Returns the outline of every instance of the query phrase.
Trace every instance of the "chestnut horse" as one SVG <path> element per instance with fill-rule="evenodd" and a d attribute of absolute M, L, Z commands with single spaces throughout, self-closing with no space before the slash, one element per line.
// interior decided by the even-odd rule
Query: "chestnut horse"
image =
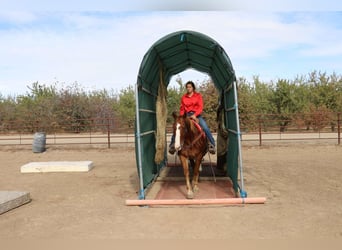
<path fill-rule="evenodd" d="M 198 187 L 199 171 L 202 159 L 208 150 L 208 146 L 207 139 L 204 132 L 199 125 L 193 120 L 189 118 L 186 114 L 183 116 L 179 116 L 175 113 L 173 113 L 174 121 L 173 127 L 173 131 L 175 138 L 175 147 L 183 168 L 184 175 L 186 180 L 187 194 L 187 199 L 192 199 L 194 196 L 194 192 L 196 192 L 200 189 Z M 193 163 L 193 171 L 192 186 L 190 182 L 189 160 Z"/>

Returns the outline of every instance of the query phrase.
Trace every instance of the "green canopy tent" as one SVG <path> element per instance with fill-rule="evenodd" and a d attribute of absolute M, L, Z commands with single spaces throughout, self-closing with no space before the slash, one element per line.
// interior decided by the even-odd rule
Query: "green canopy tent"
<path fill-rule="evenodd" d="M 224 140 L 226 151 L 223 162 L 228 176 L 232 179 L 234 191 L 243 198 L 248 196 L 243 187 L 241 146 L 237 98 L 236 77 L 230 59 L 222 47 L 215 41 L 211 38 L 201 33 L 193 31 L 178 31 L 165 36 L 153 44 L 144 56 L 141 63 L 137 79 L 136 90 L 136 113 L 135 140 L 136 160 L 140 182 L 139 199 L 145 199 L 145 190 L 158 176 L 161 169 L 167 165 L 166 125 L 166 116 L 160 114 L 165 113 L 167 88 L 171 77 L 188 69 L 194 69 L 209 75 L 219 93 L 220 106 L 223 114 L 223 125 L 228 132 L 228 137 Z M 240 185 L 238 182 L 238 176 L 240 172 Z"/>

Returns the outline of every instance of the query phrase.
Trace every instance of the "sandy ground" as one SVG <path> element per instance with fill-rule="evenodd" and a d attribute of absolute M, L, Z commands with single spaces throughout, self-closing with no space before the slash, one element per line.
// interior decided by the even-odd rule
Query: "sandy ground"
<path fill-rule="evenodd" d="M 125 206 L 125 200 L 137 198 L 138 182 L 134 150 L 129 148 L 122 149 L 90 148 L 49 148 L 43 153 L 32 153 L 31 147 L 0 147 L 0 190 L 29 191 L 32 199 L 29 203 L 0 215 L 0 239 L 188 239 L 267 239 L 330 238 L 342 239 L 342 147 L 333 145 L 296 144 L 283 146 L 279 145 L 258 147 L 243 145 L 243 155 L 245 187 L 249 197 L 267 197 L 266 204 L 225 206 L 181 206 L 149 207 Z M 84 173 L 34 173 L 24 174 L 20 173 L 20 167 L 26 163 L 40 161 L 93 161 L 95 166 L 91 171 Z"/>

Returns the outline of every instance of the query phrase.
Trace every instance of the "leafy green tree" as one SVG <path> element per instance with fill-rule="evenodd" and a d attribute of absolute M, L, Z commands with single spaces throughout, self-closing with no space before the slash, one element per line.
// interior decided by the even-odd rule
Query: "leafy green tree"
<path fill-rule="evenodd" d="M 57 99 L 57 95 L 56 91 L 55 86 L 47 86 L 43 84 L 39 84 L 38 82 L 34 82 L 29 88 L 30 92 L 27 92 L 26 95 L 19 95 L 17 98 L 16 117 L 18 117 L 25 126 L 29 132 L 42 131 L 46 131 L 46 129 L 50 127 L 51 123 L 55 122 L 53 115 L 55 106 L 54 103 Z"/>
<path fill-rule="evenodd" d="M 207 124 L 212 131 L 216 131 L 217 129 L 217 118 L 218 100 L 219 96 L 215 86 L 213 82 L 210 80 L 206 80 L 208 81 L 204 81 L 199 87 L 199 91 L 202 95 L 204 107 L 203 108 L 203 112 L 202 114 L 205 119 L 207 123 Z"/>
<path fill-rule="evenodd" d="M 284 79 L 279 79 L 277 82 L 275 87 L 273 91 L 273 97 L 272 99 L 274 104 L 276 108 L 276 114 L 278 114 L 279 123 L 281 132 L 285 131 L 287 125 L 291 122 L 293 113 L 297 112 L 298 111 L 298 107 L 296 101 L 296 86 L 288 80 Z"/>
<path fill-rule="evenodd" d="M 135 92 L 133 88 L 134 87 L 130 85 L 124 89 L 120 90 L 119 98 L 116 106 L 114 106 L 114 110 L 117 111 L 123 122 L 127 124 L 129 128 L 133 128 L 134 127 L 135 117 L 135 107 L 136 109 L 135 102 Z"/>
<path fill-rule="evenodd" d="M 16 101 L 14 97 L 8 96 L 7 98 L 0 96 L 0 129 L 6 131 L 12 130 L 15 125 L 16 115 L 16 105 L 17 107 Z"/>
<path fill-rule="evenodd" d="M 102 131 L 108 131 L 108 125 L 111 130 L 116 130 L 120 126 L 121 122 L 121 118 L 117 116 L 114 107 L 117 106 L 119 98 L 117 94 L 112 91 L 110 92 L 104 89 L 99 91 L 95 91 L 88 93 L 89 99 L 89 111 L 91 115 L 93 122 L 93 126 L 97 125 L 94 129 Z"/>
<path fill-rule="evenodd" d="M 261 81 L 258 76 L 253 76 L 253 82 L 249 86 L 249 110 L 243 115 L 249 117 L 244 119 L 249 123 L 246 124 L 248 128 L 254 130 L 260 126 L 265 130 L 270 126 L 269 122 L 272 122 L 269 115 L 270 113 L 274 113 L 275 107 L 274 103 L 272 99 L 273 95 L 272 87 L 272 83 L 266 83 Z"/>
<path fill-rule="evenodd" d="M 330 125 L 332 130 L 334 130 L 336 123 L 332 116 L 332 112 L 339 112 L 340 103 L 342 92 L 341 85 L 342 79 L 335 74 L 329 76 L 325 73 L 314 71 L 309 74 L 308 83 L 310 90 L 310 109 L 309 111 L 312 115 L 309 121 L 310 125 L 312 125 L 315 130 L 322 128 L 326 125 L 327 120 L 331 121 Z M 318 113 L 321 115 L 316 115 Z M 316 119 L 320 119 L 319 121 Z M 316 125 L 321 124 L 323 125 Z"/>
<path fill-rule="evenodd" d="M 180 102 L 182 94 L 177 88 L 173 87 L 167 89 L 167 108 L 168 112 L 167 119 L 167 123 L 172 123 L 173 121 L 172 113 L 175 112 L 179 113 Z"/>
<path fill-rule="evenodd" d="M 172 113 L 175 112 L 179 113 L 180 101 L 182 96 L 185 92 L 185 87 L 181 78 L 182 77 L 177 77 L 176 79 L 176 83 L 179 85 L 175 87 L 168 87 L 167 92 L 167 106 L 168 112 L 167 119 L 167 123 L 172 123 L 173 121 Z"/>
<path fill-rule="evenodd" d="M 81 85 L 76 82 L 71 85 L 66 87 L 61 88 L 58 94 L 58 99 L 54 107 L 55 114 L 58 118 L 58 122 L 57 127 L 58 127 L 64 130 L 68 130 L 70 132 L 76 132 L 76 133 L 89 130 L 90 123 L 89 119 L 92 118 L 92 114 L 89 108 L 90 105 L 89 96 L 82 87 Z"/>
<path fill-rule="evenodd" d="M 118 119 L 110 125 L 112 130 L 118 127 L 133 127 L 135 118 L 135 94 L 132 86 L 127 87 L 118 93 L 110 92 L 106 90 L 87 92 L 76 82 L 68 86 L 61 88 L 61 84 L 57 82 L 49 86 L 34 81 L 25 94 L 13 97 L 5 97 L 0 94 L 0 131 L 14 131 L 19 129 L 14 125 L 19 124 L 22 132 L 33 132 L 38 130 L 69 131 L 80 132 L 90 128 L 90 120 L 99 125 L 96 129 L 107 129 L 108 120 Z M 342 76 L 335 73 L 329 75 L 324 72 L 314 71 L 304 76 L 297 76 L 293 81 L 288 79 L 279 79 L 275 82 L 262 82 L 256 75 L 251 83 L 242 77 L 237 80 L 240 123 L 244 129 L 254 130 L 258 128 L 260 120 L 264 129 L 275 125 L 280 126 L 281 131 L 285 130 L 290 124 L 302 128 L 319 130 L 330 125 L 333 131 L 337 125 L 337 112 L 342 112 Z M 219 96 L 211 80 L 200 83 L 196 89 L 203 94 L 204 104 L 204 115 L 211 130 L 216 130 L 216 113 Z M 178 86 L 168 88 L 167 96 L 168 114 L 168 122 L 172 121 L 171 112 L 179 110 L 180 100 L 186 89 L 182 80 L 179 76 L 176 80 Z"/>
<path fill-rule="evenodd" d="M 320 107 L 324 106 L 331 111 L 337 111 L 339 97 L 341 94 L 341 77 L 339 80 L 336 74 L 329 76 L 325 73 L 323 73 L 314 71 L 310 74 L 309 83 L 311 87 L 311 92 L 312 96 L 311 101 L 316 107 Z"/>
<path fill-rule="evenodd" d="M 255 120 L 255 116 L 252 114 L 255 114 L 256 110 L 255 103 L 256 105 L 255 99 L 254 101 L 255 95 L 255 91 L 251 85 L 252 84 L 249 84 L 245 78 L 240 77 L 237 80 L 238 101 L 239 113 L 241 130 L 252 130 L 256 128 L 257 124 Z"/>
<path fill-rule="evenodd" d="M 255 107 L 255 111 L 254 112 L 259 115 L 273 113 L 276 111 L 276 107 L 274 103 L 272 98 L 274 93 L 272 87 L 273 87 L 273 83 L 272 82 L 268 83 L 262 82 L 260 81 L 259 77 L 255 76 L 254 78 L 253 76 L 253 86 L 254 90 L 253 99 L 252 99 L 254 103 L 253 106 Z"/>

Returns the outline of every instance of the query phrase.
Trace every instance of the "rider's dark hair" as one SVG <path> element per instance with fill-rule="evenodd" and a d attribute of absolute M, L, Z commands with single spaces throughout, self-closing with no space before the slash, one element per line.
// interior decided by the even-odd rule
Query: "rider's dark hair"
<path fill-rule="evenodd" d="M 189 83 L 192 87 L 194 91 L 196 89 L 195 85 L 192 81 L 188 81 L 185 85 L 185 88 Z"/>

